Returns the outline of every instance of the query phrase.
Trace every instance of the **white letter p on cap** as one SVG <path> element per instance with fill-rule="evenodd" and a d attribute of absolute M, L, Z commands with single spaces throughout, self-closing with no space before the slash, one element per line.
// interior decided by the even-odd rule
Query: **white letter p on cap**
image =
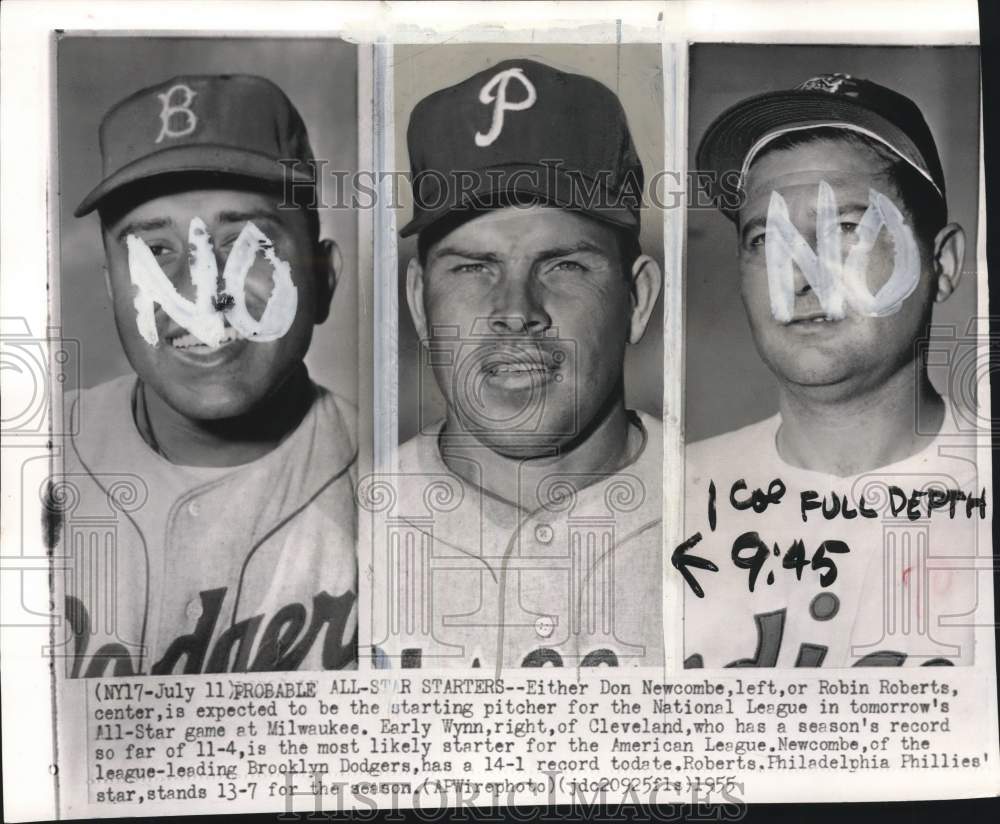
<path fill-rule="evenodd" d="M 499 72 L 482 89 L 479 96 L 480 101 L 487 105 L 494 102 L 493 115 L 490 129 L 485 135 L 479 132 L 475 133 L 475 144 L 480 147 L 488 147 L 499 137 L 503 127 L 505 111 L 522 111 L 531 108 L 537 100 L 537 91 L 519 66 Z M 512 79 L 517 79 L 527 93 L 525 99 L 514 102 L 507 100 L 507 88 Z"/>

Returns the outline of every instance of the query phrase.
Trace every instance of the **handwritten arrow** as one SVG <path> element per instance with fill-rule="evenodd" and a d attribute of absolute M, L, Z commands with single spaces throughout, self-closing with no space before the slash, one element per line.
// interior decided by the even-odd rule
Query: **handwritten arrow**
<path fill-rule="evenodd" d="M 698 556 L 689 555 L 685 554 L 702 540 L 702 534 L 698 532 L 678 546 L 671 555 L 671 563 L 682 575 L 696 596 L 700 598 L 704 598 L 704 590 L 695 578 L 689 567 L 715 572 L 719 571 L 717 565 L 709 560 Z"/>

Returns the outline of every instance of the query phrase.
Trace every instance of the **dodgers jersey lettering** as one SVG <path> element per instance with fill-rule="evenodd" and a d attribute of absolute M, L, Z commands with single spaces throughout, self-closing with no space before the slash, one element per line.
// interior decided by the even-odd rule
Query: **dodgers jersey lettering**
<path fill-rule="evenodd" d="M 68 677 L 113 675 L 338 669 L 356 666 L 357 621 L 356 522 L 354 499 L 356 450 L 345 418 L 349 406 L 318 385 L 314 404 L 295 431 L 266 456 L 243 466 L 221 468 L 185 467 L 172 464 L 143 442 L 130 412 L 137 378 L 125 376 L 80 393 L 72 405 L 80 434 L 68 445 L 64 473 L 52 486 L 49 505 L 59 540 L 55 550 L 57 581 L 65 608 L 64 632 L 56 654 L 65 658 Z"/>
<path fill-rule="evenodd" d="M 927 448 L 903 461 L 852 477 L 842 478 L 792 467 L 782 460 L 776 448 L 779 415 L 687 447 L 685 536 L 703 536 L 688 552 L 714 562 L 718 572 L 693 570 L 706 596 L 700 599 L 684 584 L 684 659 L 686 667 L 826 667 L 965 664 L 973 661 L 972 611 L 976 605 L 976 573 L 961 559 L 976 556 L 978 502 L 968 516 L 966 500 L 957 500 L 953 518 L 945 506 L 926 517 L 927 498 L 923 498 L 923 517 L 909 519 L 905 509 L 892 516 L 891 487 L 901 490 L 956 489 L 978 498 L 975 453 L 957 431 L 952 405 L 947 405 L 943 430 Z M 708 513 L 709 484 L 716 487 L 716 526 L 711 529 Z M 802 518 L 801 493 L 821 507 L 808 509 Z M 749 585 L 756 557 L 762 559 L 752 592 Z M 747 508 L 736 510 L 729 496 Z M 823 517 L 824 497 L 828 512 L 837 517 Z"/>
<path fill-rule="evenodd" d="M 643 440 L 637 459 L 613 475 L 573 476 L 552 473 L 540 491 L 541 508 L 530 513 L 453 474 L 442 460 L 438 446 L 439 425 L 431 434 L 418 435 L 400 448 L 398 475 L 372 481 L 392 489 L 362 488 L 359 496 L 383 537 L 375 542 L 373 641 L 374 664 L 379 667 L 478 667 L 493 669 L 526 666 L 662 666 L 662 424 L 650 415 L 632 413 L 633 428 Z M 364 504 L 365 498 L 380 500 L 381 507 Z"/>

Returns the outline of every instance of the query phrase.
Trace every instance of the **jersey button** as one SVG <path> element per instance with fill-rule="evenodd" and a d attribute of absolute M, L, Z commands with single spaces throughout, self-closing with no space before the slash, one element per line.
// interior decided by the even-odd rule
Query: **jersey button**
<path fill-rule="evenodd" d="M 536 633 L 542 638 L 548 638 L 553 634 L 555 626 L 554 619 L 550 616 L 541 616 L 536 619 L 535 626 Z"/>
<path fill-rule="evenodd" d="M 535 527 L 535 538 L 539 543 L 547 545 L 553 540 L 554 534 L 553 528 L 547 524 L 540 524 Z"/>
<path fill-rule="evenodd" d="M 186 604 L 185 613 L 188 618 L 195 621 L 201 617 L 203 610 L 200 599 L 192 599 Z"/>
<path fill-rule="evenodd" d="M 196 518 L 200 515 L 200 503 L 196 500 L 192 500 L 188 505 L 187 509 L 190 516 Z"/>

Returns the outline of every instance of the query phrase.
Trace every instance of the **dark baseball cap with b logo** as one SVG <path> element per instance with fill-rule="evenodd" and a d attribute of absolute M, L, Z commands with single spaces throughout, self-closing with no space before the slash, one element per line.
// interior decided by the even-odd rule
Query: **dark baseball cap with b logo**
<path fill-rule="evenodd" d="M 785 134 L 819 128 L 838 128 L 862 134 L 880 143 L 916 170 L 945 199 L 945 180 L 934 138 L 918 106 L 905 95 L 871 81 L 842 73 L 831 73 L 811 78 L 793 89 L 768 92 L 745 99 L 726 110 L 708 127 L 697 150 L 696 165 L 699 170 L 714 172 L 717 193 L 723 175 L 738 172 L 741 189 L 752 162 L 769 143 Z M 717 197 L 716 202 L 728 217 L 735 218 L 735 211 L 726 206 L 726 197 Z"/>
<path fill-rule="evenodd" d="M 454 212 L 491 208 L 513 199 L 540 202 L 578 211 L 638 232 L 644 173 L 620 101 L 610 89 L 592 78 L 564 72 L 532 60 L 507 60 L 420 100 L 410 118 L 407 134 L 414 203 L 413 218 L 400 232 L 403 237 L 415 234 Z"/>
<path fill-rule="evenodd" d="M 314 168 L 301 163 L 287 168 L 280 161 L 310 161 L 313 157 L 304 122 L 292 103 L 279 87 L 263 77 L 235 74 L 178 76 L 133 94 L 113 107 L 105 116 L 99 128 L 103 178 L 74 211 L 79 218 L 96 208 L 110 195 L 135 182 L 169 174 L 201 172 L 227 175 L 278 184 L 287 178 L 307 183 L 314 181 Z"/>

